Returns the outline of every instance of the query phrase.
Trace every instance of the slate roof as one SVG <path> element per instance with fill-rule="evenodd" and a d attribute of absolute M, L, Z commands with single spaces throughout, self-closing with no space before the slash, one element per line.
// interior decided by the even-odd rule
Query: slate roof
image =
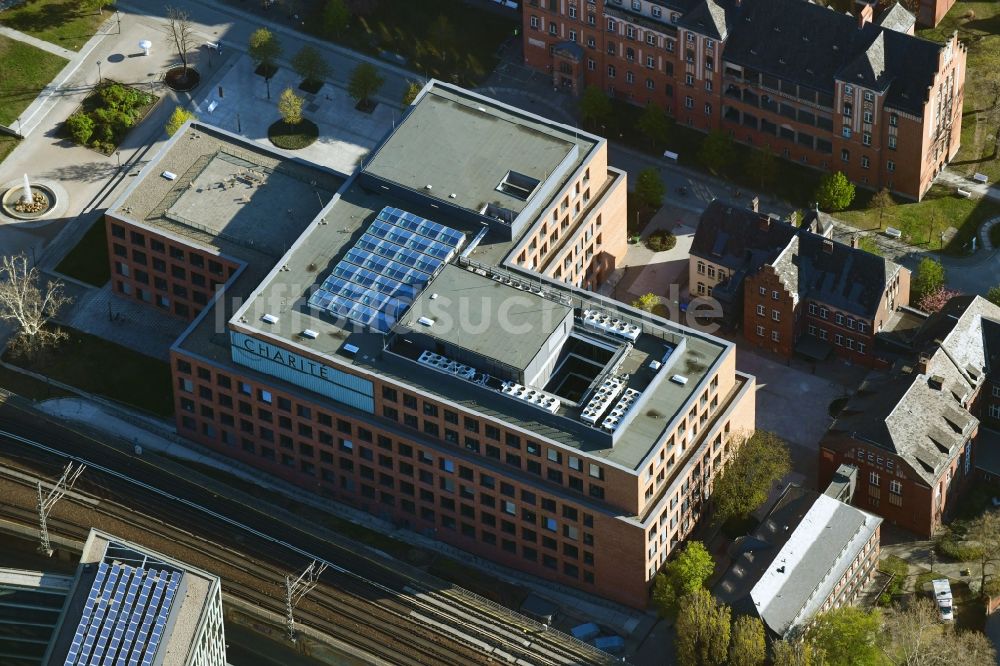
<path fill-rule="evenodd" d="M 797 232 L 796 228 L 784 221 L 769 218 L 747 208 L 738 207 L 719 200 L 713 200 L 701 215 L 692 243 L 690 254 L 701 257 L 734 270 L 741 268 L 756 270 L 765 263 L 773 259 Z M 766 231 L 760 226 L 765 219 L 767 223 Z"/>
<path fill-rule="evenodd" d="M 886 285 L 900 269 L 899 265 L 862 249 L 843 244 L 803 230 L 771 264 L 789 292 L 803 299 L 812 299 L 838 309 L 870 319 L 875 315 Z"/>
<path fill-rule="evenodd" d="M 813 299 L 838 309 L 868 318 L 874 317 L 886 285 L 900 269 L 899 265 L 866 251 L 827 239 L 807 228 L 796 228 L 786 222 L 768 218 L 745 208 L 738 208 L 716 200 L 702 213 L 689 254 L 729 268 L 735 276 L 746 277 L 769 263 L 795 299 Z M 814 230 L 823 228 L 823 218 L 810 213 L 803 222 Z"/>
<path fill-rule="evenodd" d="M 738 543 L 740 553 L 713 591 L 722 602 L 757 614 L 774 634 L 780 637 L 787 636 L 797 627 L 807 624 L 832 594 L 836 585 L 881 523 L 883 519 L 817 492 L 790 484 L 754 533 Z"/>
<path fill-rule="evenodd" d="M 845 432 L 903 457 L 920 477 L 930 485 L 935 483 L 947 465 L 959 455 L 979 421 L 967 408 L 967 401 L 982 383 L 991 366 L 994 372 L 1000 360 L 1000 308 L 981 297 L 956 297 L 937 315 L 928 319 L 917 339 L 925 342 L 922 355 L 926 360 L 926 370 L 919 373 L 915 363 L 886 373 L 871 373 L 851 398 L 831 427 L 831 431 Z"/>
<path fill-rule="evenodd" d="M 897 2 L 884 11 L 876 18 L 875 23 L 887 29 L 904 33 L 908 33 L 915 28 L 916 21 L 916 17 L 910 12 L 903 7 L 901 3 Z"/>
<path fill-rule="evenodd" d="M 858 84 L 886 93 L 889 106 L 920 115 L 938 66 L 938 55 L 943 46 L 893 29 L 888 16 L 886 25 L 870 23 L 859 29 L 855 18 L 803 0 L 744 0 L 738 8 L 734 0 L 704 0 L 679 22 L 684 27 L 711 37 L 728 34 L 724 54 L 725 61 L 755 69 L 830 95 L 835 92 L 835 80 Z"/>

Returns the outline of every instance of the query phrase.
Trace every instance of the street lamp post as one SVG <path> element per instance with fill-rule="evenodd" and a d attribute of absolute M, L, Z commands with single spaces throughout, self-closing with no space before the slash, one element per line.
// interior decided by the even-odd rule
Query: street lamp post
<path fill-rule="evenodd" d="M 115 156 L 116 154 L 117 164 L 117 170 L 119 171 L 121 170 L 120 151 L 116 151 Z"/>
<path fill-rule="evenodd" d="M 101 66 L 102 62 L 101 60 L 97 60 L 96 64 L 98 69 L 99 76 L 99 80 L 98 85 L 100 85 L 100 84 L 103 79 L 101 72 Z"/>
<path fill-rule="evenodd" d="M 121 32 L 121 22 L 120 11 L 116 9 L 116 17 L 117 21 L 118 33 L 119 35 Z"/>
<path fill-rule="evenodd" d="M 271 98 L 269 83 L 270 81 L 270 77 L 265 77 L 266 86 L 267 90 L 267 99 L 270 100 Z"/>

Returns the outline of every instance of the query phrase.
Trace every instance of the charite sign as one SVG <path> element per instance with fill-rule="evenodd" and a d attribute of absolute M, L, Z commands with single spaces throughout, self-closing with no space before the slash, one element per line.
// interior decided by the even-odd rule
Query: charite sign
<path fill-rule="evenodd" d="M 294 352 L 246 335 L 230 331 L 231 353 L 234 362 L 261 372 L 290 382 L 294 384 L 370 413 L 374 412 L 373 387 L 371 382 L 310 359 Z"/>

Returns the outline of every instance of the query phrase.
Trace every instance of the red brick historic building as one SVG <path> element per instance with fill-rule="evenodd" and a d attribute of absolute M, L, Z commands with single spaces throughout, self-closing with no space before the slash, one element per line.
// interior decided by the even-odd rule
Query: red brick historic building
<path fill-rule="evenodd" d="M 892 261 L 829 238 L 829 219 L 815 211 L 808 213 L 801 227 L 716 200 L 702 214 L 690 249 L 689 270 L 692 295 L 711 295 L 723 306 L 724 321 L 733 328 L 741 328 L 744 338 L 755 345 L 787 358 L 797 353 L 819 360 L 832 354 L 860 365 L 875 366 L 881 362 L 875 351 L 875 337 L 898 307 L 909 304 L 910 271 Z"/>
<path fill-rule="evenodd" d="M 955 297 L 941 312 L 929 317 L 913 340 L 913 357 L 901 359 L 890 371 L 871 373 L 840 413 L 821 442 L 819 461 L 819 486 L 827 485 L 840 464 L 855 465 L 859 470 L 853 503 L 893 524 L 927 537 L 931 535 L 948 519 L 974 475 L 981 446 L 995 446 L 998 440 L 979 438 L 981 425 L 996 425 L 1000 404 L 997 379 L 1000 362 L 1000 308 L 977 296 Z M 996 461 L 997 451 L 982 452 Z"/>
<path fill-rule="evenodd" d="M 826 171 L 842 171 L 852 180 L 873 189 L 887 188 L 903 196 L 919 199 L 959 149 L 966 52 L 955 34 L 943 45 L 912 36 L 912 17 L 895 5 L 876 16 L 872 5 L 862 5 L 854 18 L 802 0 L 527 0 L 523 11 L 525 60 L 529 65 L 551 72 L 554 85 L 577 94 L 590 84 L 635 104 L 661 106 L 678 122 L 703 131 L 723 130 L 739 141 L 770 150 L 788 160 Z"/>

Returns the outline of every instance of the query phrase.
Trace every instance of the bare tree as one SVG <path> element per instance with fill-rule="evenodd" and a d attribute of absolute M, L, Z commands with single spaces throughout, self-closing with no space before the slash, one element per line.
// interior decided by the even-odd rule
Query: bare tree
<path fill-rule="evenodd" d="M 194 48 L 195 38 L 189 16 L 187 11 L 167 6 L 167 30 L 184 69 L 183 78 L 186 79 L 188 74 L 188 52 Z"/>
<path fill-rule="evenodd" d="M 930 598 L 918 597 L 912 600 L 906 609 L 895 607 L 885 615 L 883 626 L 884 637 L 881 643 L 882 649 L 890 660 L 902 666 L 920 666 L 924 664 L 935 663 L 939 660 L 941 644 L 947 641 L 941 641 L 939 613 L 936 605 Z"/>
<path fill-rule="evenodd" d="M 61 308 L 73 300 L 64 294 L 62 282 L 50 280 L 43 290 L 40 286 L 40 274 L 37 268 L 30 264 L 26 255 L 4 256 L 0 262 L 0 320 L 12 322 L 17 330 L 12 345 L 20 352 L 33 353 L 57 343 L 67 336 L 64 332 L 48 325 Z"/>

